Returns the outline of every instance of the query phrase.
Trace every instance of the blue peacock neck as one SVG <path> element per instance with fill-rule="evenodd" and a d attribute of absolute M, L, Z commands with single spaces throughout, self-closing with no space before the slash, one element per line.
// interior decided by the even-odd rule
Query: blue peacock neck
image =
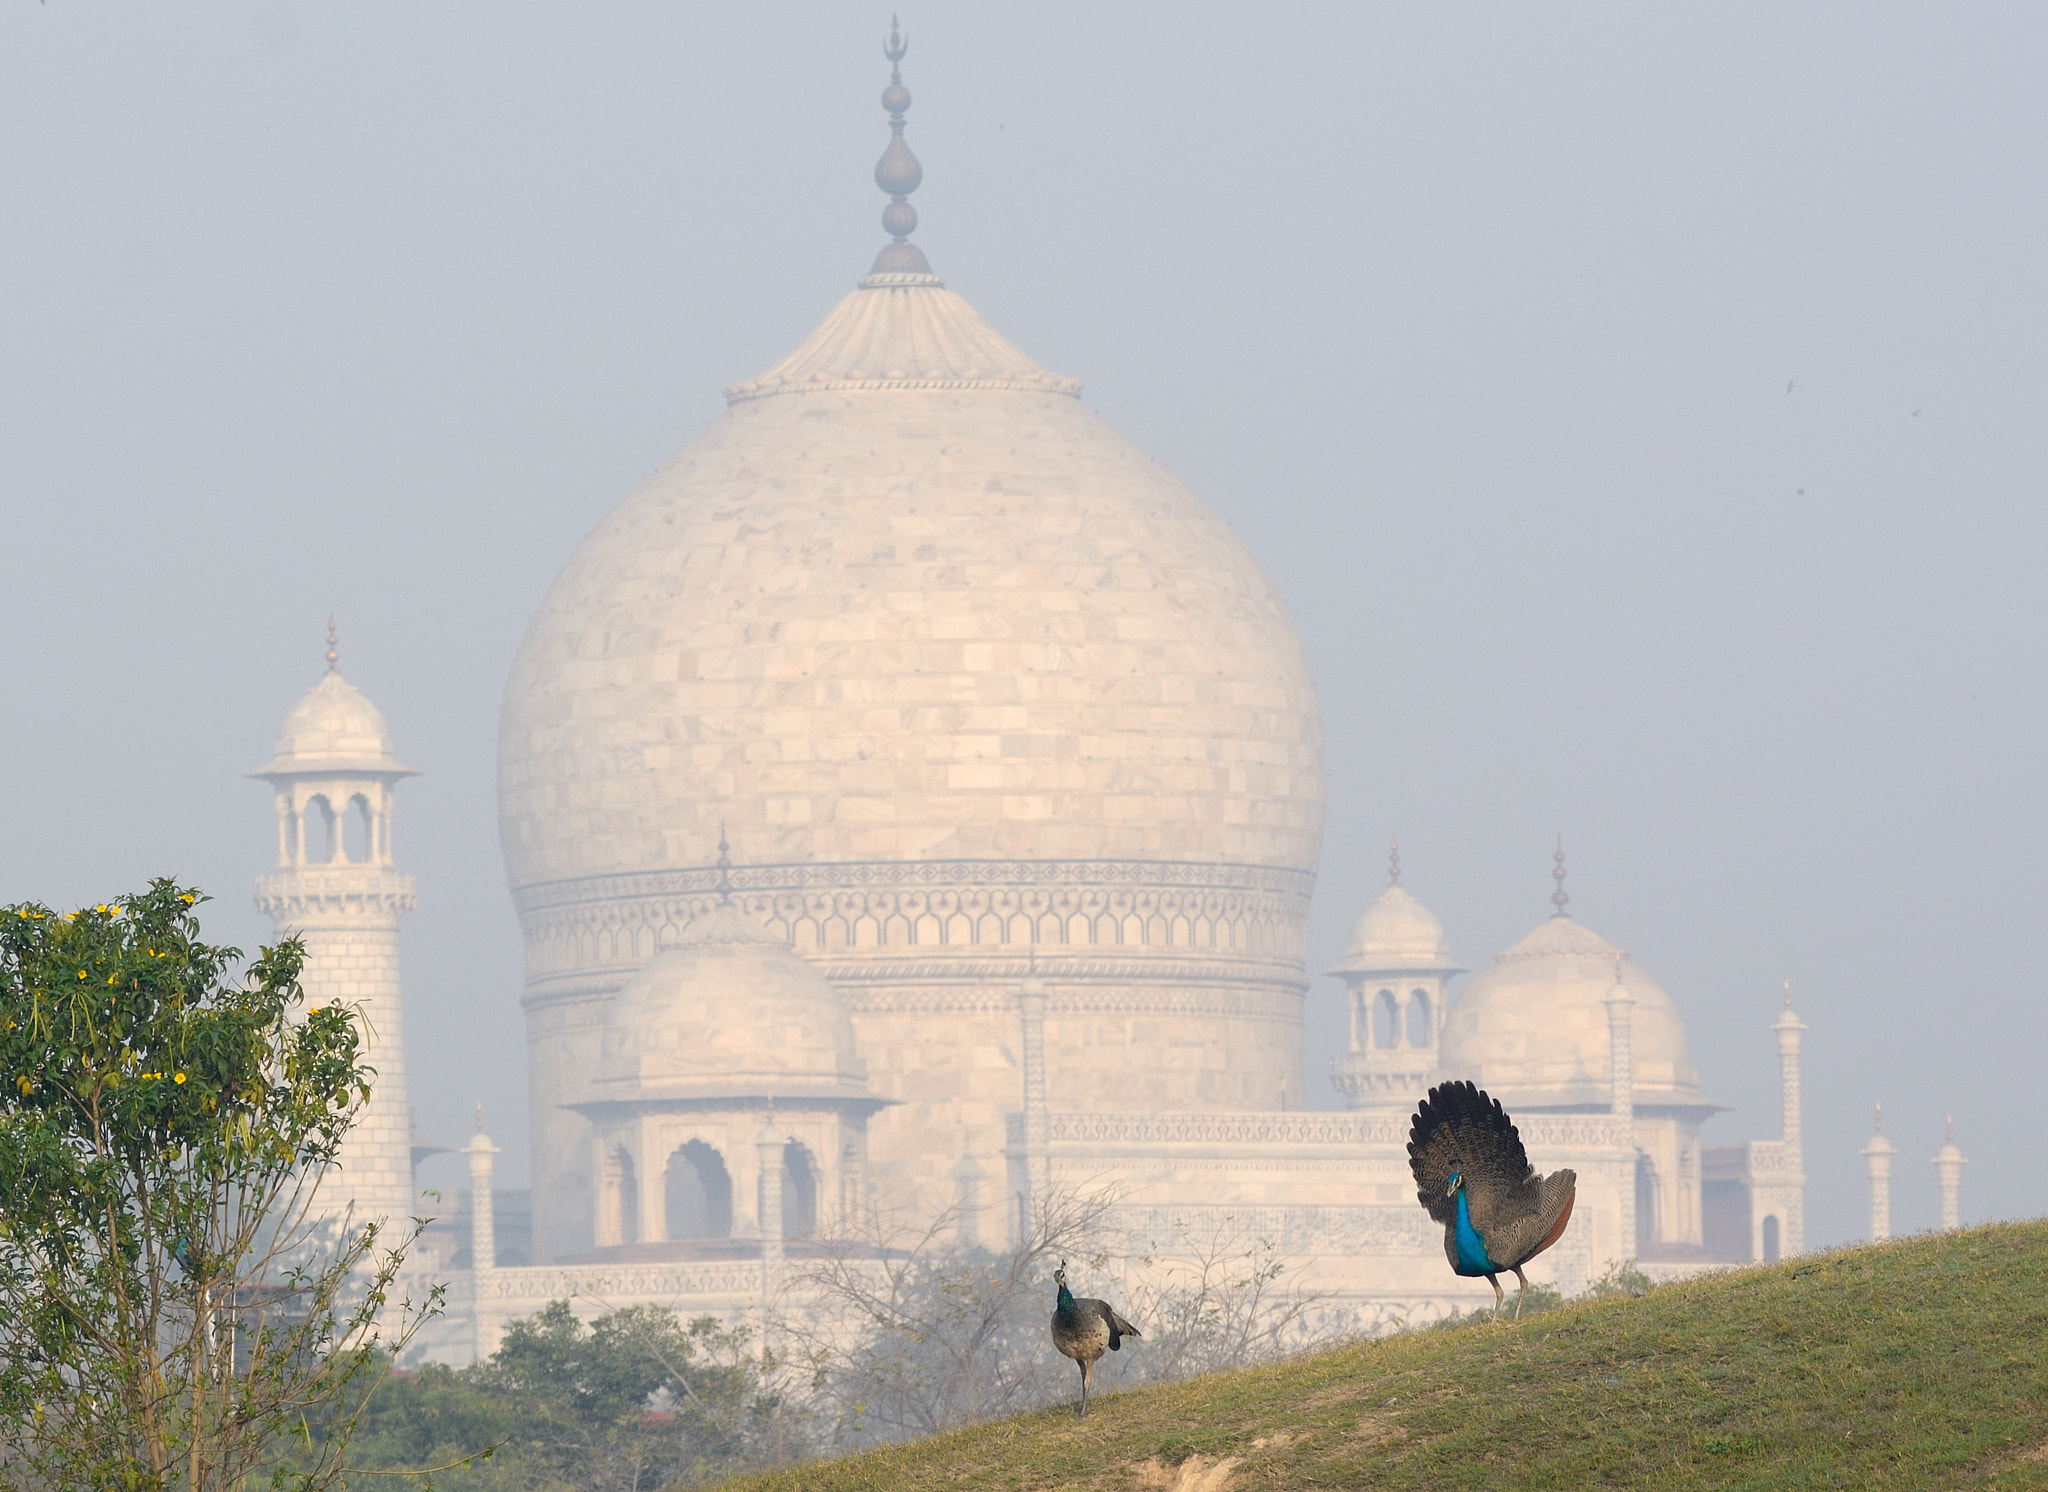
<path fill-rule="evenodd" d="M 1461 1185 L 1456 1194 L 1455 1242 L 1458 1257 L 1457 1273 L 1468 1275 L 1482 1275 L 1494 1272 L 1495 1267 L 1491 1262 L 1484 1242 L 1471 1221 L 1466 1192 Z"/>
<path fill-rule="evenodd" d="M 1058 1286 L 1057 1304 L 1061 1307 L 1067 1307 L 1073 1304 L 1074 1299 L 1067 1284 L 1061 1282 Z"/>

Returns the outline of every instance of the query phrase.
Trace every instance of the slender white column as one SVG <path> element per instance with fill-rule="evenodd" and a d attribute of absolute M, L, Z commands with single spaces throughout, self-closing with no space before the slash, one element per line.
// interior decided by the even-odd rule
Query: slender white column
<path fill-rule="evenodd" d="M 1946 1144 L 1933 1160 L 1937 1173 L 1940 1198 L 1940 1226 L 1943 1231 L 1955 1230 L 1960 1226 L 1959 1191 L 1962 1169 L 1968 1162 L 1953 1141 L 1953 1115 L 1948 1117 Z"/>
<path fill-rule="evenodd" d="M 495 1155 L 500 1151 L 480 1128 L 464 1148 L 469 1167 L 472 1268 L 480 1275 L 496 1268 L 493 1180 Z"/>
<path fill-rule="evenodd" d="M 759 1202 L 758 1207 L 763 1249 L 762 1287 L 763 1347 L 770 1345 L 776 1296 L 779 1289 L 784 1250 L 784 1224 L 782 1202 L 786 1137 L 770 1119 L 757 1133 L 756 1146 L 759 1165 Z"/>
<path fill-rule="evenodd" d="M 1802 1033 L 1808 1027 L 1792 1012 L 1787 981 L 1783 1011 L 1771 1027 L 1778 1039 L 1781 1071 L 1781 1140 L 1795 1154 L 1802 1145 L 1802 1109 L 1800 1059 Z"/>
<path fill-rule="evenodd" d="M 1870 1233 L 1873 1242 L 1886 1242 L 1891 1236 L 1889 1183 L 1896 1147 L 1882 1133 L 1881 1103 L 1876 1106 L 1876 1127 L 1872 1138 L 1862 1150 L 1867 1165 L 1870 1193 Z"/>
<path fill-rule="evenodd" d="M 490 1308 L 496 1263 L 494 1216 L 494 1159 L 499 1150 L 480 1127 L 464 1149 L 469 1165 L 470 1197 L 473 1351 L 479 1363 L 494 1353 L 498 1344 L 497 1325 Z"/>
<path fill-rule="evenodd" d="M 1627 1159 L 1617 1180 L 1618 1206 L 1617 1218 L 1619 1257 L 1624 1260 L 1635 1258 L 1637 1230 L 1636 1209 L 1632 1039 L 1632 1014 L 1635 999 L 1626 987 L 1621 958 L 1616 957 L 1615 982 L 1604 999 L 1610 1034 L 1610 1113 L 1625 1122 L 1624 1149 Z"/>
<path fill-rule="evenodd" d="M 1800 1062 L 1802 1035 L 1807 1026 L 1792 1010 L 1789 981 L 1785 981 L 1782 1014 L 1771 1024 L 1778 1041 L 1781 1073 L 1781 1143 L 1784 1169 L 1793 1179 L 1794 1190 L 1786 1198 L 1780 1244 L 1782 1255 L 1789 1256 L 1803 1252 L 1803 1191 L 1804 1187 L 1801 1070 Z"/>
<path fill-rule="evenodd" d="M 1021 1230 L 1025 1238 L 1030 1237 L 1049 1185 L 1049 1124 L 1044 1045 L 1044 1018 L 1047 1000 L 1044 984 L 1033 974 L 1024 980 L 1018 993 L 1022 1026 L 1023 1103 L 1024 1107 L 1027 1192 Z"/>

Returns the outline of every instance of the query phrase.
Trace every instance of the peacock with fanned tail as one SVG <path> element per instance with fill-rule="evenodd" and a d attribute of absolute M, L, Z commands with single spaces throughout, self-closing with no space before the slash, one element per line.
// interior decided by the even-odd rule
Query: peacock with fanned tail
<path fill-rule="evenodd" d="M 1420 1203 L 1445 1229 L 1445 1250 L 1456 1275 L 1485 1278 L 1495 1289 L 1497 1318 L 1505 1296 L 1496 1274 L 1511 1270 L 1518 1280 L 1517 1319 L 1529 1286 L 1521 1267 L 1558 1241 L 1569 1222 L 1575 1199 L 1576 1174 L 1570 1168 L 1540 1177 L 1531 1166 L 1516 1127 L 1498 1102 L 1467 1080 L 1433 1087 L 1414 1116 L 1408 1148 Z"/>

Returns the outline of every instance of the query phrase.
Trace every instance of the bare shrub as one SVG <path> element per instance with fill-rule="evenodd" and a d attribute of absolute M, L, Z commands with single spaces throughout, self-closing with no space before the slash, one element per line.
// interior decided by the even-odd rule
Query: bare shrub
<path fill-rule="evenodd" d="M 1085 1255 L 1102 1240 L 1115 1196 L 1106 1190 L 1054 1189 L 1033 1212 L 1030 1234 L 1020 1246 L 1002 1253 L 956 1246 L 957 1215 L 949 1210 L 915 1231 L 876 1223 L 865 1236 L 833 1244 L 827 1254 L 792 1271 L 791 1289 L 809 1308 L 791 1315 L 788 1350 L 793 1361 L 809 1363 L 821 1414 L 834 1423 L 839 1441 L 854 1445 L 936 1434 L 959 1426 L 1041 1407 L 1055 1397 L 1045 1371 L 1049 1301 L 1045 1282 L 1058 1258 Z"/>
<path fill-rule="evenodd" d="M 1176 1226 L 1171 1240 L 1129 1240 L 1123 1284 L 1125 1313 L 1141 1323 L 1147 1348 L 1119 1371 L 1118 1378 L 1135 1383 L 1167 1381 L 1267 1362 L 1330 1340 L 1332 1335 L 1319 1324 L 1317 1310 L 1324 1297 L 1287 1281 L 1296 1270 L 1274 1241 L 1232 1214 L 1204 1227 Z"/>

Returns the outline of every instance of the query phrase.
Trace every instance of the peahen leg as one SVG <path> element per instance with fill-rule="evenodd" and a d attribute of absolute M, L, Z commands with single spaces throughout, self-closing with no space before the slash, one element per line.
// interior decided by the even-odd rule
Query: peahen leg
<path fill-rule="evenodd" d="M 1088 1395 L 1091 1364 L 1085 1359 L 1077 1360 L 1081 1375 L 1082 1385 L 1080 1402 L 1077 1411 L 1077 1418 L 1084 1418 L 1087 1412 L 1088 1402 Z"/>
<path fill-rule="evenodd" d="M 1498 1320 L 1504 1300 L 1504 1292 L 1495 1274 L 1489 1273 L 1485 1276 L 1496 1293 L 1496 1301 L 1495 1320 Z"/>
<path fill-rule="evenodd" d="M 1513 1267 L 1513 1271 L 1521 1285 L 1517 1300 L 1517 1307 L 1514 1318 L 1518 1321 L 1529 1286 L 1528 1282 L 1519 1265 Z"/>

